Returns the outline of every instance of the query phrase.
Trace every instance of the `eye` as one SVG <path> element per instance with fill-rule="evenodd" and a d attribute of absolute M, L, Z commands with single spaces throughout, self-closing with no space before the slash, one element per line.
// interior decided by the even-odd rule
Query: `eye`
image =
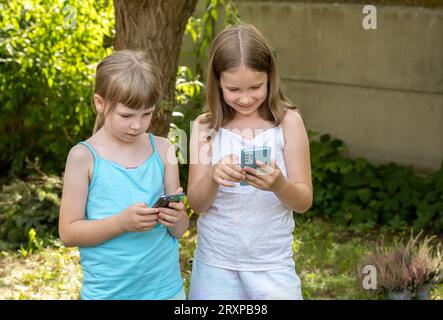
<path fill-rule="evenodd" d="M 255 86 L 251 87 L 251 89 L 255 90 L 260 88 L 262 86 Z"/>
<path fill-rule="evenodd" d="M 131 115 L 124 114 L 120 114 L 121 117 L 125 118 L 129 118 L 130 116 Z"/>
<path fill-rule="evenodd" d="M 142 115 L 144 116 L 150 116 L 152 113 L 152 111 L 148 112 L 147 112 Z"/>
<path fill-rule="evenodd" d="M 238 91 L 238 88 L 228 88 L 229 91 L 232 92 Z"/>

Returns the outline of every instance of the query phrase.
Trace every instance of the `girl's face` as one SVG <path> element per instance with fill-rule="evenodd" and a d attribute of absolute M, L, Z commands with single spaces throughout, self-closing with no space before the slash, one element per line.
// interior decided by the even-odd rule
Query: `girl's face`
<path fill-rule="evenodd" d="M 104 125 L 105 129 L 116 138 L 121 141 L 129 143 L 135 142 L 140 135 L 146 132 L 150 124 L 153 115 L 154 107 L 147 109 L 134 110 L 126 107 L 122 104 L 118 103 L 113 111 L 107 115 Z"/>
<path fill-rule="evenodd" d="M 266 72 L 256 71 L 243 65 L 238 67 L 229 69 L 220 73 L 220 84 L 223 94 L 224 101 L 238 113 L 242 115 L 250 115 L 255 113 L 260 107 L 267 97 L 267 89 L 268 77 Z"/>

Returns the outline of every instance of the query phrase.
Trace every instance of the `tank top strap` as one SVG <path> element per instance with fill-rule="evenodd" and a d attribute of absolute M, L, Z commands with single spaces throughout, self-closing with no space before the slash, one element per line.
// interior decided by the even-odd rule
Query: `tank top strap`
<path fill-rule="evenodd" d="M 99 167 L 99 159 L 100 159 L 93 148 L 88 142 L 84 141 L 78 143 L 86 146 L 92 154 L 94 158 L 94 165 L 93 167 L 91 180 L 89 186 L 90 189 L 94 184 L 97 176 L 97 172 Z"/>
<path fill-rule="evenodd" d="M 163 181 L 164 179 L 164 175 L 165 167 L 160 155 L 157 151 L 155 143 L 155 138 L 153 134 L 151 133 L 149 133 L 152 150 L 152 157 L 157 161 L 158 165 L 162 168 L 161 172 L 162 176 Z"/>
<path fill-rule="evenodd" d="M 155 145 L 155 139 L 153 134 L 151 133 L 149 133 L 150 140 L 153 154 L 157 152 Z"/>
<path fill-rule="evenodd" d="M 92 147 L 88 142 L 84 141 L 80 142 L 77 144 L 81 144 L 86 146 L 92 154 L 94 158 L 95 161 L 96 159 L 97 161 L 98 157 L 96 153 Z"/>

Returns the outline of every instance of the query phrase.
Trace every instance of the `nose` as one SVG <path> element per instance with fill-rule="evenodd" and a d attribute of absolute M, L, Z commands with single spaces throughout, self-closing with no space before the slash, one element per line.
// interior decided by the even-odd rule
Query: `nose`
<path fill-rule="evenodd" d="M 246 105 L 250 103 L 251 103 L 252 99 L 250 96 L 244 96 L 240 97 L 239 101 L 241 104 L 245 104 Z"/>
<path fill-rule="evenodd" d="M 136 130 L 140 129 L 141 128 L 141 124 L 140 121 L 135 121 L 131 123 L 130 128 Z"/>

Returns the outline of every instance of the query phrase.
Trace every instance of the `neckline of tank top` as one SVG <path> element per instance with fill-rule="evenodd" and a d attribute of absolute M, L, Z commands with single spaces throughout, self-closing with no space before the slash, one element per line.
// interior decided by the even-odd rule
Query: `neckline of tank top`
<path fill-rule="evenodd" d="M 138 165 L 137 166 L 127 167 L 120 164 L 111 160 L 109 160 L 97 155 L 97 157 L 101 160 L 106 162 L 121 169 L 126 170 L 133 170 L 138 169 L 146 165 L 154 156 L 157 151 L 153 151 L 149 157 Z"/>
<path fill-rule="evenodd" d="M 230 133 L 242 139 L 243 140 L 249 141 L 253 141 L 263 134 L 271 130 L 281 128 L 281 125 L 264 129 L 254 129 L 257 130 L 262 130 L 261 132 L 256 135 L 251 139 L 248 139 L 237 133 L 232 130 L 236 130 L 237 129 L 223 128 L 221 127 L 219 128 Z"/>

